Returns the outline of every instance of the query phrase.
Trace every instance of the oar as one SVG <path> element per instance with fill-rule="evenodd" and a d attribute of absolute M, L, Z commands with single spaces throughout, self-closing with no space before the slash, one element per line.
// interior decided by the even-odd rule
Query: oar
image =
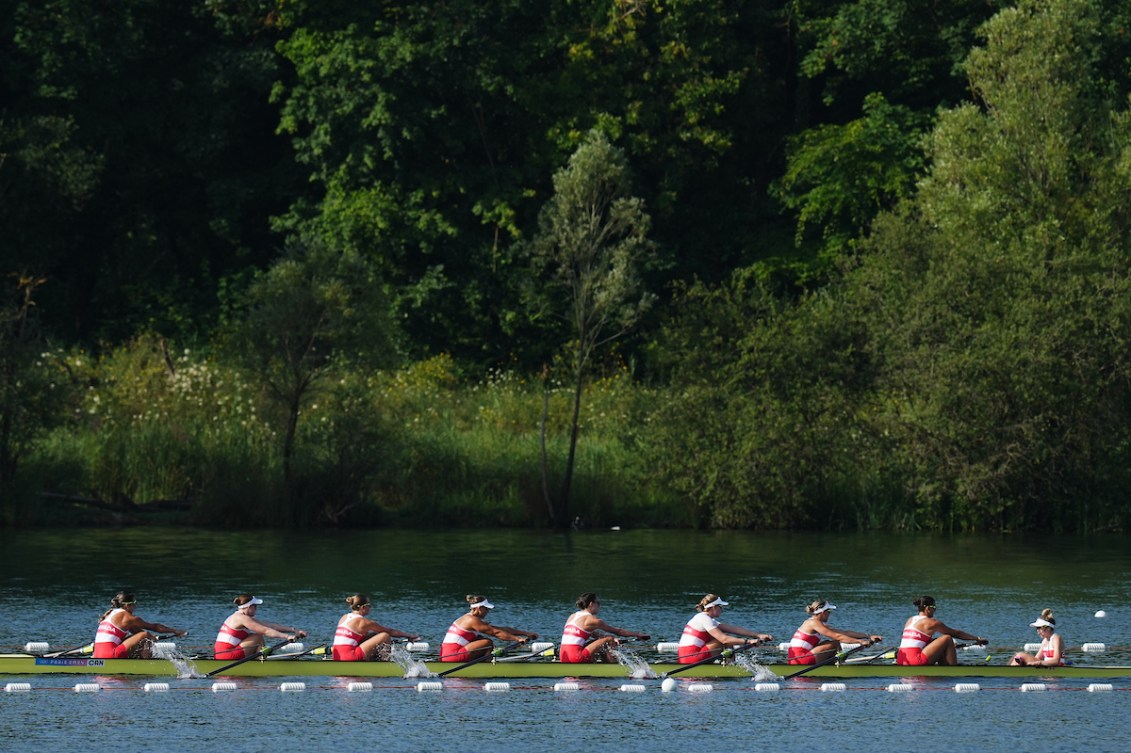
<path fill-rule="evenodd" d="M 728 658 L 733 656 L 737 653 L 759 645 L 757 644 L 747 644 L 734 648 L 726 648 L 717 656 L 713 655 L 701 660 L 689 664 L 683 665 L 673 670 L 662 674 L 660 678 L 666 678 L 674 675 L 714 661 L 718 658 Z"/>
<path fill-rule="evenodd" d="M 90 643 L 82 646 L 49 653 L 42 654 L 42 658 L 58 658 L 70 656 L 77 654 L 86 654 L 93 653 L 94 643 Z"/>
<path fill-rule="evenodd" d="M 896 656 L 896 649 L 891 649 L 871 656 L 863 657 L 859 657 L 851 661 L 846 661 L 846 663 L 859 664 L 869 664 L 874 662 L 878 659 L 894 659 Z"/>
<path fill-rule="evenodd" d="M 280 661 L 287 661 L 294 660 L 307 655 L 313 654 L 318 655 L 322 655 L 326 653 L 327 643 L 319 646 L 313 647 L 300 652 L 286 655 L 279 658 Z"/>
<path fill-rule="evenodd" d="M 850 656 L 872 644 L 862 644 L 848 651 L 836 654 L 820 662 L 805 667 L 782 678 L 784 680 L 789 680 L 812 671 L 820 667 L 825 666 L 831 663 L 844 661 Z"/>
<path fill-rule="evenodd" d="M 503 654 L 508 650 L 519 643 L 518 641 L 513 641 L 499 648 L 487 652 L 477 658 L 441 672 L 436 675 L 438 677 L 443 677 L 484 661 L 487 659 L 494 658 Z"/>
<path fill-rule="evenodd" d="M 253 654 L 224 666 L 218 669 L 208 672 L 204 677 L 211 677 L 224 672 L 249 661 L 268 656 L 275 651 L 284 646 L 294 641 L 296 638 L 290 638 L 273 646 L 264 648 Z"/>
<path fill-rule="evenodd" d="M 542 642 L 535 644 L 531 646 L 537 646 L 537 651 L 532 647 L 531 653 L 498 658 L 498 662 L 522 662 L 529 661 L 540 658 L 547 655 L 554 656 L 555 644 L 547 642 Z"/>

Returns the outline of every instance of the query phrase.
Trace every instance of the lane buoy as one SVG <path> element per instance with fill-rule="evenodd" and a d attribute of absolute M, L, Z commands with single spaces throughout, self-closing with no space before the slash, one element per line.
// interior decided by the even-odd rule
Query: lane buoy
<path fill-rule="evenodd" d="M 371 682 L 363 681 L 352 681 L 348 683 L 347 688 L 349 692 L 369 692 L 373 690 L 373 685 Z"/>
<path fill-rule="evenodd" d="M 234 691 L 238 688 L 234 682 L 216 682 L 212 684 L 211 689 L 213 693 L 222 692 L 229 692 Z"/>
<path fill-rule="evenodd" d="M 664 679 L 661 685 L 662 692 L 671 692 L 675 690 L 677 686 L 676 680 L 669 677 Z"/>
<path fill-rule="evenodd" d="M 580 690 L 580 685 L 576 682 L 559 682 L 554 685 L 553 688 L 555 692 L 576 692 Z"/>
<path fill-rule="evenodd" d="M 1102 619 L 1106 617 L 1106 612 L 1103 610 L 1099 610 L 1095 612 L 1094 616 L 1098 619 Z"/>
<path fill-rule="evenodd" d="M 144 692 L 150 693 L 151 692 L 169 692 L 169 683 L 145 683 L 143 687 Z"/>

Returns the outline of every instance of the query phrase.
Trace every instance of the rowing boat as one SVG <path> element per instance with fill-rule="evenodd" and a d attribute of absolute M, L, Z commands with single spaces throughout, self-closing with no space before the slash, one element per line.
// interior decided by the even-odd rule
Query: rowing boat
<path fill-rule="evenodd" d="M 1108 679 L 1131 678 L 1131 666 L 1076 665 L 1060 667 L 1015 667 L 985 664 L 910 667 L 884 663 L 847 663 L 819 666 L 805 673 L 805 678 L 841 679 L 918 677 L 931 678 L 1009 678 L 1023 680 L 1042 678 Z M 0 658 L 0 676 L 42 674 L 125 676 L 204 676 L 231 663 L 210 659 L 110 659 L 37 657 L 24 654 L 2 654 Z M 643 679 L 647 677 L 663 677 L 685 665 L 673 663 L 651 663 L 644 672 L 619 664 L 564 664 L 559 662 L 531 660 L 522 662 L 479 662 L 449 676 L 473 679 L 579 678 Z M 350 677 L 401 678 L 406 676 L 406 668 L 394 662 L 338 662 L 330 660 L 301 658 L 245 662 L 219 674 L 226 677 Z M 794 674 L 805 666 L 772 663 L 749 668 L 735 664 L 704 664 L 680 673 L 679 677 L 724 679 L 737 678 L 772 680 Z M 451 663 L 420 662 L 427 669 L 409 674 L 413 677 L 425 677 L 459 666 Z"/>

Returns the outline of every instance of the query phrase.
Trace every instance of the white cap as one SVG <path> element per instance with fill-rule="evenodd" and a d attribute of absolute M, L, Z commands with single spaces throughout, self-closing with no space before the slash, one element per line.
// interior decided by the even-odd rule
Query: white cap
<path fill-rule="evenodd" d="M 469 605 L 469 609 L 474 609 L 482 607 L 489 609 L 493 609 L 494 605 L 487 599 L 483 599 L 482 601 L 474 602 Z"/>
<path fill-rule="evenodd" d="M 718 598 L 703 606 L 704 610 L 716 606 L 727 606 L 730 604 L 721 598 L 717 597 Z"/>
<path fill-rule="evenodd" d="M 1035 622 L 1031 623 L 1031 627 L 1037 628 L 1044 627 L 1051 627 L 1055 628 L 1054 624 L 1042 618 L 1038 618 Z"/>
<path fill-rule="evenodd" d="M 238 606 L 238 609 L 243 609 L 247 607 L 263 604 L 263 601 L 257 597 L 252 597 L 249 601 L 243 604 Z"/>
<path fill-rule="evenodd" d="M 838 608 L 836 606 L 826 601 L 821 608 L 813 612 L 814 616 L 820 614 L 826 611 L 836 610 Z"/>

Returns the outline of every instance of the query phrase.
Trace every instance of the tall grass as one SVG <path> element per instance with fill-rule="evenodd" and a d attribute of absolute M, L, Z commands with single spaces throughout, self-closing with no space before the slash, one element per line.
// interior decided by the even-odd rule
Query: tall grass
<path fill-rule="evenodd" d="M 184 499 L 191 504 L 191 523 L 229 526 L 296 525 L 536 526 L 548 521 L 541 471 L 542 384 L 509 372 L 493 372 L 476 381 L 463 378 L 450 358 L 442 356 L 397 370 L 372 373 L 344 370 L 316 393 L 301 414 L 292 485 L 284 488 L 281 466 L 281 414 L 232 368 L 189 350 L 171 354 L 160 340 L 143 337 L 95 361 L 75 353 L 73 370 L 83 387 L 67 426 L 51 434 L 40 446 L 35 463 L 43 489 L 125 505 Z M 586 394 L 572 508 L 584 525 L 669 525 L 685 523 L 677 501 L 648 473 L 635 436 L 657 398 L 619 371 L 593 383 Z M 547 429 L 550 487 L 555 491 L 565 467 L 569 390 L 551 383 Z"/>

